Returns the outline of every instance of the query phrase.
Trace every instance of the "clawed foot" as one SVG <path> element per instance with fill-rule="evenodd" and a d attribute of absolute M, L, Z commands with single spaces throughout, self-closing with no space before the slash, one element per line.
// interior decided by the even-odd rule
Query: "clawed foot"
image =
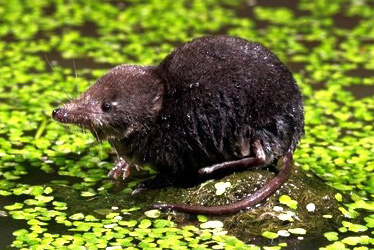
<path fill-rule="evenodd" d="M 123 180 L 127 179 L 130 174 L 132 166 L 133 167 L 138 168 L 137 165 L 131 165 L 128 163 L 122 158 L 120 158 L 116 163 L 114 167 L 112 168 L 108 174 L 108 177 L 117 180 L 122 177 Z"/>
<path fill-rule="evenodd" d="M 211 174 L 216 171 L 222 169 L 235 168 L 239 168 L 241 163 L 241 161 L 245 160 L 246 158 L 243 159 L 235 161 L 228 161 L 216 164 L 210 166 L 204 167 L 198 170 L 198 174 L 201 176 L 203 176 Z"/>
<path fill-rule="evenodd" d="M 215 171 L 214 167 L 206 167 L 199 169 L 198 172 L 199 175 L 202 176 L 208 175 Z"/>
<path fill-rule="evenodd" d="M 208 175 L 218 170 L 229 169 L 238 170 L 245 169 L 251 167 L 255 167 L 264 165 L 266 162 L 265 154 L 263 151 L 262 147 L 261 147 L 257 145 L 255 148 L 256 155 L 253 157 L 248 157 L 237 160 L 223 162 L 206 167 L 201 168 L 198 172 L 200 176 Z"/>

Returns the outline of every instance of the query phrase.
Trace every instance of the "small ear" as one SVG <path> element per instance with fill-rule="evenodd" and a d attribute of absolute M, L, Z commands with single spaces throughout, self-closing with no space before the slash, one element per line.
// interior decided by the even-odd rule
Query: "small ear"
<path fill-rule="evenodd" d="M 152 111 L 155 112 L 159 112 L 161 110 L 162 106 L 162 96 L 158 96 L 153 100 L 153 104 Z"/>
<path fill-rule="evenodd" d="M 161 110 L 163 102 L 164 86 L 160 79 L 155 82 L 155 88 L 156 86 L 157 90 L 155 97 L 154 97 L 152 102 L 153 104 L 152 110 L 155 112 L 157 112 Z"/>
<path fill-rule="evenodd" d="M 114 93 L 111 93 L 108 99 L 109 100 L 112 102 L 116 102 L 114 101 L 118 100 L 118 92 L 116 91 L 110 91 Z"/>

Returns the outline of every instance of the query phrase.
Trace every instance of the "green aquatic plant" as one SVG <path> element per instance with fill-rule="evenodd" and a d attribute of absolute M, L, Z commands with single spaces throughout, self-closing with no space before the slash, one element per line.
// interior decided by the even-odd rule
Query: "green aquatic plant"
<path fill-rule="evenodd" d="M 0 0 L 0 229 L 1 237 L 9 241 L 0 242 L 0 248 L 51 249 L 85 248 L 132 249 L 144 248 L 203 249 L 260 249 L 255 240 L 250 240 L 235 233 L 242 240 L 230 235 L 235 231 L 236 221 L 199 216 L 194 219 L 145 209 L 146 204 L 153 202 L 152 196 L 166 199 L 172 194 L 180 194 L 180 190 L 157 191 L 133 200 L 129 195 L 137 184 L 155 172 L 147 166 L 122 186 L 105 178 L 112 164 L 110 146 L 106 143 L 98 144 L 90 135 L 73 128 L 60 126 L 49 118 L 53 108 L 84 91 L 94 80 L 117 64 L 157 64 L 177 45 L 198 36 L 213 34 L 235 35 L 263 43 L 277 54 L 293 71 L 305 97 L 306 132 L 295 154 L 296 167 L 313 172 L 340 193 L 330 195 L 340 207 L 335 210 L 320 214 L 321 221 L 335 221 L 337 213 L 344 218 L 336 221 L 337 228 L 320 232 L 321 249 L 369 249 L 373 246 L 374 202 L 374 126 L 374 7 L 372 1 L 343 0 L 335 1 L 320 0 L 316 1 L 301 0 L 286 6 L 263 6 L 260 0 L 254 7 L 248 4 L 253 1 L 205 0 L 100 1 L 96 0 L 40 0 L 36 1 Z M 269 241 L 260 241 L 264 249 L 280 249 L 295 243 L 291 239 L 296 239 L 298 245 L 305 241 L 312 229 L 297 226 L 274 229 L 265 223 L 257 225 L 249 234 Z M 262 216 L 274 216 L 284 223 L 296 223 L 300 210 L 311 216 L 321 210 L 317 202 L 296 200 L 296 194 L 285 193 L 273 199 L 274 206 L 264 212 Z M 235 187 L 234 178 L 200 185 L 219 200 L 205 198 L 206 203 L 224 201 Z M 13 235 L 2 235 L 2 225 L 13 228 Z M 279 238 L 280 244 L 269 239 Z M 242 214 L 235 215 L 244 222 Z M 15 220 L 26 222 L 19 225 Z"/>

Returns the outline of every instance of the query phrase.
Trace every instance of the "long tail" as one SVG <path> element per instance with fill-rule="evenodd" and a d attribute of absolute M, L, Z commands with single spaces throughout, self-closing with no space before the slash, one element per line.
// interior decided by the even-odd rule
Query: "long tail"
<path fill-rule="evenodd" d="M 235 213 L 241 210 L 245 209 L 258 203 L 262 201 L 268 197 L 281 187 L 281 186 L 288 178 L 291 172 L 293 165 L 293 158 L 291 152 L 287 152 L 282 159 L 282 168 L 278 174 L 271 180 L 260 189 L 248 197 L 238 202 L 229 205 L 215 206 L 208 207 L 199 205 L 190 205 L 168 204 L 156 204 L 152 206 L 154 208 L 164 210 L 168 209 L 187 213 L 200 214 L 216 215 L 229 214 Z"/>

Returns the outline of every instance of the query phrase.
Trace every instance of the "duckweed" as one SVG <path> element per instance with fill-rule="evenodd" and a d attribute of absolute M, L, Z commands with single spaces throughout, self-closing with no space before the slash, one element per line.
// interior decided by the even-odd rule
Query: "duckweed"
<path fill-rule="evenodd" d="M 145 214 L 145 215 L 150 218 L 157 218 L 161 215 L 161 211 L 159 210 L 149 210 L 143 213 Z"/>
<path fill-rule="evenodd" d="M 334 241 L 338 240 L 338 233 L 336 232 L 328 232 L 323 235 L 330 241 Z"/>
<path fill-rule="evenodd" d="M 283 195 L 279 197 L 279 202 L 282 204 L 284 204 L 293 209 L 296 209 L 297 207 L 297 202 L 296 200 L 292 200 L 290 196 L 286 195 Z"/>
<path fill-rule="evenodd" d="M 266 231 L 262 233 L 262 237 L 263 236 L 270 239 L 274 239 L 278 237 L 278 234 L 273 232 Z"/>
<path fill-rule="evenodd" d="M 222 34 L 235 35 L 263 43 L 274 51 L 292 70 L 305 98 L 305 135 L 294 155 L 296 167 L 312 172 L 339 191 L 334 198 L 342 204 L 339 210 L 345 220 L 337 223 L 336 230 L 329 229 L 320 237 L 332 241 L 325 246 L 315 243 L 321 249 L 371 249 L 373 245 L 374 212 L 374 126 L 374 19 L 374 7 L 371 1 L 342 0 L 338 1 L 320 0 L 316 1 L 300 0 L 289 6 L 264 6 L 261 1 L 252 6 L 253 1 L 205 0 L 126 1 L 70 0 L 9 1 L 0 0 L 0 231 L 2 237 L 0 248 L 33 249 L 99 249 L 154 249 L 161 248 L 188 249 L 260 249 L 256 241 L 230 236 L 230 229 L 220 219 L 203 216 L 188 218 L 188 225 L 177 216 L 144 209 L 153 200 L 140 195 L 138 203 L 129 198 L 134 187 L 147 176 L 156 173 L 147 166 L 121 188 L 105 178 L 113 160 L 109 143 L 98 143 L 87 133 L 82 133 L 78 128 L 61 126 L 50 119 L 52 109 L 78 95 L 110 68 L 119 64 L 156 64 L 177 45 L 196 37 L 208 34 Z M 291 246 L 292 239 L 309 234 L 305 228 L 291 228 L 297 219 L 294 215 L 304 208 L 310 215 L 325 211 L 317 206 L 313 209 L 297 202 L 291 194 L 284 194 L 279 199 L 278 206 L 262 216 L 272 218 L 274 212 L 283 223 L 290 223 L 290 227 L 274 231 L 260 230 L 248 233 L 269 241 L 259 241 L 263 249 L 280 249 Z M 221 181 L 212 193 L 222 196 L 234 186 Z M 320 215 L 327 220 L 336 221 L 332 212 Z M 4 230 L 4 225 L 13 229 L 13 235 Z M 282 242 L 278 244 L 271 240 L 276 238 Z M 15 219 L 26 223 L 16 223 Z"/>
<path fill-rule="evenodd" d="M 292 234 L 299 234 L 301 235 L 306 234 L 306 230 L 302 228 L 291 228 L 287 230 Z"/>

